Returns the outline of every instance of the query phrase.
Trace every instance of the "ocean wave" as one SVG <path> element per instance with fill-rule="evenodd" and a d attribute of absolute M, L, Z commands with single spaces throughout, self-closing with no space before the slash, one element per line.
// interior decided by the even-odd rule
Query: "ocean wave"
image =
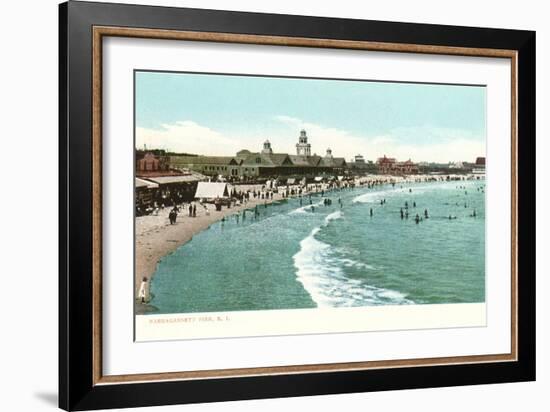
<path fill-rule="evenodd" d="M 397 291 L 371 286 L 360 280 L 347 278 L 344 273 L 342 267 L 355 265 L 366 270 L 374 268 L 369 265 L 349 259 L 335 258 L 331 252 L 331 246 L 317 239 L 316 235 L 321 231 L 322 227 L 313 228 L 309 236 L 300 242 L 300 250 L 293 257 L 297 278 L 309 294 L 318 307 L 342 307 L 380 305 L 393 305 L 410 304 L 415 303 L 405 297 L 407 296 Z M 338 211 L 328 215 L 325 219 L 324 227 L 331 221 L 342 217 L 342 213 Z"/>
<path fill-rule="evenodd" d="M 290 215 L 295 214 L 300 214 L 307 213 L 308 210 L 311 209 L 312 206 L 317 207 L 321 206 L 323 205 L 323 201 L 319 201 L 321 202 L 310 204 L 312 205 L 309 204 L 302 206 L 287 213 Z"/>
<path fill-rule="evenodd" d="M 325 226 L 329 224 L 330 222 L 330 221 L 338 219 L 342 217 L 343 215 L 341 211 L 339 210 L 336 211 L 326 216 L 324 222 L 325 222 Z"/>
<path fill-rule="evenodd" d="M 352 203 L 373 203 L 383 199 L 389 198 L 400 195 L 406 194 L 409 191 L 406 189 L 397 189 L 399 188 L 394 189 L 390 188 L 391 189 L 379 190 L 381 191 L 368 192 L 360 195 L 353 198 Z"/>
<path fill-rule="evenodd" d="M 377 203 L 383 199 L 390 199 L 393 197 L 398 196 L 409 195 L 411 198 L 423 194 L 427 192 L 426 188 L 412 187 L 413 191 L 409 193 L 409 188 L 401 188 L 381 190 L 376 192 L 368 192 L 353 198 L 352 203 Z"/>
<path fill-rule="evenodd" d="M 404 195 L 413 198 L 416 196 L 425 194 L 428 192 L 438 191 L 442 189 L 449 190 L 456 190 L 455 186 L 451 186 L 447 183 L 443 182 L 441 183 L 434 183 L 416 186 L 406 186 L 402 188 L 398 186 L 381 190 L 367 192 L 357 196 L 352 199 L 352 203 L 377 203 L 381 200 Z"/>

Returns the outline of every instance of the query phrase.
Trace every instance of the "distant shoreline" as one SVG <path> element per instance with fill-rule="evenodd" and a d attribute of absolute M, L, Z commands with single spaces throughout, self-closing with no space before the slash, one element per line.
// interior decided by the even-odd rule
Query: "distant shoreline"
<path fill-rule="evenodd" d="M 273 193 L 273 198 L 252 198 L 246 203 L 235 205 L 230 208 L 223 206 L 221 211 L 216 211 L 213 204 L 207 204 L 209 212 L 198 202 L 194 202 L 198 208 L 196 217 L 188 216 L 187 208 L 189 203 L 182 207 L 174 225 L 170 225 L 168 215 L 172 207 L 168 207 L 159 211 L 158 216 L 153 215 L 136 217 L 135 224 L 135 296 L 137 297 L 141 282 L 144 277 L 148 278 L 146 294 L 146 301 L 150 300 L 149 288 L 158 264 L 162 259 L 188 242 L 196 235 L 222 219 L 248 209 L 252 209 L 257 205 L 271 204 L 285 199 L 282 194 L 286 187 L 279 187 L 279 193 Z M 427 175 L 413 175 L 407 178 L 386 175 L 382 176 L 374 175 L 354 180 L 359 189 L 368 183 L 379 182 L 379 184 L 389 184 L 393 181 L 397 184 L 423 182 L 435 177 Z M 154 311 L 154 307 L 147 302 L 143 304 L 136 299 L 135 311 L 137 315 Z M 241 189 L 259 192 L 262 185 L 245 185 Z M 317 186 L 311 183 L 308 187 L 309 191 L 303 192 L 302 196 L 319 193 L 313 189 Z M 323 186 L 325 193 L 333 190 Z M 290 188 L 298 189 L 299 185 L 294 185 Z M 295 198 L 299 195 L 289 196 L 287 198 Z"/>

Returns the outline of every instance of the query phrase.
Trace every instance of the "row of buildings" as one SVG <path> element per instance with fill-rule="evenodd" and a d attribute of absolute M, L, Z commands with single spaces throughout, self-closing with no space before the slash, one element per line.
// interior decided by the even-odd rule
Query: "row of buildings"
<path fill-rule="evenodd" d="M 478 157 L 474 163 L 460 162 L 442 164 L 430 163 L 416 163 L 409 159 L 405 161 L 399 161 L 395 158 L 385 156 L 378 158 L 376 162 L 366 161 L 362 155 L 358 154 L 348 162 L 342 157 L 334 157 L 331 149 L 327 148 L 324 157 L 311 152 L 311 148 L 306 131 L 302 130 L 299 135 L 295 154 L 274 152 L 269 140 L 264 141 L 262 150 L 255 152 L 245 149 L 239 151 L 233 156 L 205 156 L 193 154 L 169 153 L 163 150 L 136 150 L 136 175 L 177 174 L 182 171 L 191 171 L 209 177 L 222 177 L 233 181 L 282 176 L 291 176 L 310 177 L 329 174 L 336 175 L 370 173 L 377 174 L 406 175 L 425 173 L 447 172 L 484 173 L 485 169 L 485 157 Z"/>
<path fill-rule="evenodd" d="M 193 198 L 199 182 L 206 181 L 259 182 L 275 178 L 284 183 L 306 179 L 349 175 L 379 174 L 402 175 L 410 175 L 420 173 L 449 173 L 458 172 L 448 165 L 442 168 L 438 166 L 416 164 L 410 160 L 402 161 L 384 156 L 374 162 L 365 160 L 363 156 L 357 155 L 348 162 L 342 157 L 334 157 L 331 149 L 327 148 L 324 156 L 320 156 L 312 152 L 306 131 L 302 130 L 299 135 L 295 154 L 274 152 L 270 142 L 266 139 L 261 150 L 255 152 L 244 149 L 239 151 L 233 156 L 205 156 L 193 154 L 171 153 L 161 150 L 136 150 L 135 162 L 136 172 L 136 201 L 141 204 L 148 204 L 153 201 L 162 203 L 163 198 L 169 197 L 178 200 L 188 200 Z M 485 158 L 477 158 L 475 167 L 478 171 L 484 169 Z"/>
<path fill-rule="evenodd" d="M 239 151 L 233 156 L 205 156 L 183 155 L 171 155 L 168 162 L 172 168 L 193 170 L 208 176 L 216 176 L 220 175 L 235 180 L 242 178 L 289 176 L 295 175 L 304 176 L 315 176 L 321 174 L 345 174 L 348 165 L 343 157 L 334 157 L 329 147 L 324 156 L 311 154 L 311 147 L 305 130 L 302 130 L 296 148 L 296 154 L 280 153 L 274 152 L 270 142 L 266 140 L 261 151 L 255 152 L 244 149 Z"/>
<path fill-rule="evenodd" d="M 192 200 L 201 182 L 211 181 L 256 182 L 276 178 L 283 184 L 301 180 L 319 178 L 319 176 L 336 176 L 349 174 L 349 168 L 344 158 L 333 156 L 332 151 L 329 147 L 323 157 L 312 153 L 306 130 L 301 130 L 294 154 L 274 152 L 270 142 L 266 139 L 261 150 L 256 152 L 244 149 L 239 151 L 233 156 L 206 156 L 191 154 L 171 153 L 161 150 L 136 150 L 136 176 L 135 180 L 136 194 L 136 206 L 138 214 L 143 212 L 151 203 L 169 204 Z"/>

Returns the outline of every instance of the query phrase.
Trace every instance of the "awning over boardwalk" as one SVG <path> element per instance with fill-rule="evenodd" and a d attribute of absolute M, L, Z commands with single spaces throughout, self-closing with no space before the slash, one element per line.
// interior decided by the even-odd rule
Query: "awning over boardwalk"
<path fill-rule="evenodd" d="M 229 197 L 229 188 L 227 183 L 213 182 L 199 182 L 196 191 L 195 198 L 200 199 L 208 199 L 225 198 Z"/>
<path fill-rule="evenodd" d="M 189 174 L 191 175 L 166 176 L 152 177 L 148 179 L 152 182 L 156 183 L 159 185 L 173 184 L 182 183 L 193 183 L 201 180 L 205 178 L 204 176 L 196 174 Z"/>
<path fill-rule="evenodd" d="M 153 182 L 138 178 L 135 178 L 135 187 L 138 188 L 143 188 L 154 189 L 159 187 L 159 185 Z"/>

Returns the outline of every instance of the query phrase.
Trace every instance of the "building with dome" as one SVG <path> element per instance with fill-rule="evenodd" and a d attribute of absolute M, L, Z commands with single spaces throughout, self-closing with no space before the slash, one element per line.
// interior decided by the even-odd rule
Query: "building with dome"
<path fill-rule="evenodd" d="M 346 171 L 347 165 L 345 159 L 340 157 L 334 157 L 330 148 L 326 150 L 325 156 L 311 155 L 311 145 L 308 141 L 306 130 L 301 130 L 296 147 L 296 154 L 280 153 L 275 153 L 269 140 L 264 140 L 261 151 L 255 152 L 245 149 L 238 151 L 235 156 L 171 156 L 170 161 L 171 167 L 179 169 L 190 169 L 208 176 L 221 176 L 234 178 L 288 176 L 294 175 L 299 176 L 316 176 L 320 174 L 343 175 Z"/>

